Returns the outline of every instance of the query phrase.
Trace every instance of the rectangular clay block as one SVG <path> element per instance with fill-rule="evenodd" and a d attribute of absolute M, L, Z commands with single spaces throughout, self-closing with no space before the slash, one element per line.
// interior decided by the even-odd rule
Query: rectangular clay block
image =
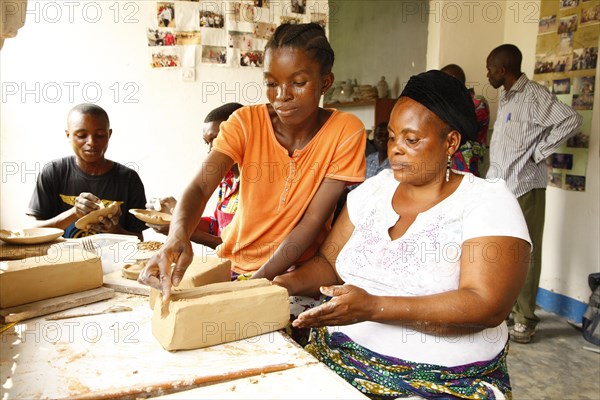
<path fill-rule="evenodd" d="M 227 282 L 231 280 L 231 261 L 212 256 L 196 256 L 188 267 L 179 286 L 178 287 L 182 289 L 197 287 L 211 283 L 223 282 Z"/>
<path fill-rule="evenodd" d="M 198 287 L 212 283 L 225 282 L 231 281 L 231 261 L 212 256 L 196 256 L 186 270 L 180 284 L 176 287 L 171 288 L 173 293 L 183 289 L 188 289 Z M 161 296 L 161 292 L 155 289 L 150 289 L 150 307 L 153 308 L 156 299 Z"/>
<path fill-rule="evenodd" d="M 172 295 L 171 300 L 162 307 L 155 306 L 152 321 L 152 331 L 154 336 L 165 349 L 169 351 L 201 348 L 259 335 L 284 328 L 289 321 L 289 298 L 287 290 L 264 279 L 239 281 L 211 284 L 197 288 L 183 290 Z"/>
<path fill-rule="evenodd" d="M 59 249 L 51 252 L 44 256 L 27 258 L 22 260 L 0 262 L 0 308 L 6 308 L 97 288 L 102 286 L 103 276 L 101 258 L 94 254 L 82 250 L 64 249 Z"/>

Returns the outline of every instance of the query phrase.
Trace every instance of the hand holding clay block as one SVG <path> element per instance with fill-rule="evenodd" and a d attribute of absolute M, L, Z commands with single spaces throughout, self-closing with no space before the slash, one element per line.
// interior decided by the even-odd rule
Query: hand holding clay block
<path fill-rule="evenodd" d="M 289 298 L 287 290 L 270 282 L 266 279 L 228 282 L 212 284 L 192 289 L 186 289 L 172 294 L 170 300 L 161 307 L 155 306 L 152 321 L 152 333 L 161 345 L 168 351 L 201 348 L 238 340 L 259 335 L 284 328 L 289 321 Z"/>
<path fill-rule="evenodd" d="M 186 270 L 182 279 L 178 286 L 171 288 L 173 294 L 180 290 L 198 287 L 209 284 L 221 282 L 231 282 L 231 261 L 209 256 L 196 256 Z M 157 298 L 159 301 L 162 297 L 162 292 L 151 287 L 150 294 L 150 306 L 152 309 Z"/>
<path fill-rule="evenodd" d="M 33 257 L 14 261 L 0 262 L 0 308 L 6 308 L 55 297 L 89 290 L 102 286 L 103 282 L 103 275 L 101 258 L 86 251 L 64 248 L 60 248 L 55 252 L 50 252 L 44 257 Z"/>

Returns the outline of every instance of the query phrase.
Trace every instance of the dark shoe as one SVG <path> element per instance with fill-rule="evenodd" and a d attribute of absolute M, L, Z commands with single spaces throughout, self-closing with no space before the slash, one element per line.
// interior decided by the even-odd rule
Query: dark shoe
<path fill-rule="evenodd" d="M 523 324 L 519 323 L 515 323 L 515 325 L 509 330 L 510 338 L 513 341 L 518 343 L 525 344 L 530 343 L 535 333 L 535 328 L 530 328 Z"/>
<path fill-rule="evenodd" d="M 514 319 L 512 313 L 510 313 L 505 320 L 506 323 L 508 327 L 512 327 L 514 324 Z"/>

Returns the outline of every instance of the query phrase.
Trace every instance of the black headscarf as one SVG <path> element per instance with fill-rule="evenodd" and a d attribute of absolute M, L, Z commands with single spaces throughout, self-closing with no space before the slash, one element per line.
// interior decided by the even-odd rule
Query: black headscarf
<path fill-rule="evenodd" d="M 479 127 L 477 121 L 472 97 L 466 87 L 457 79 L 445 73 L 438 70 L 431 70 L 411 77 L 401 94 L 400 97 L 408 97 L 416 101 L 426 107 L 452 128 L 461 134 L 461 145 L 466 139 L 475 140 Z"/>

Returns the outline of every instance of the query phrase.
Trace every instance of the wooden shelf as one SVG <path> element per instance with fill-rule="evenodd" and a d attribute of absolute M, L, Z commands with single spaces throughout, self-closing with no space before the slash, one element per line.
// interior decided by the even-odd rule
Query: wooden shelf
<path fill-rule="evenodd" d="M 374 100 L 363 100 L 351 102 L 341 102 L 327 103 L 323 106 L 327 108 L 346 107 L 370 106 L 377 104 L 376 103 L 377 99 L 372 99 Z"/>
<path fill-rule="evenodd" d="M 350 107 L 371 106 L 374 108 L 374 126 L 378 125 L 382 122 L 388 122 L 392 109 L 395 104 L 397 99 L 391 99 L 388 98 L 384 99 L 380 99 L 366 100 L 351 102 L 344 102 L 328 103 L 324 104 L 324 108 L 346 108 Z"/>

